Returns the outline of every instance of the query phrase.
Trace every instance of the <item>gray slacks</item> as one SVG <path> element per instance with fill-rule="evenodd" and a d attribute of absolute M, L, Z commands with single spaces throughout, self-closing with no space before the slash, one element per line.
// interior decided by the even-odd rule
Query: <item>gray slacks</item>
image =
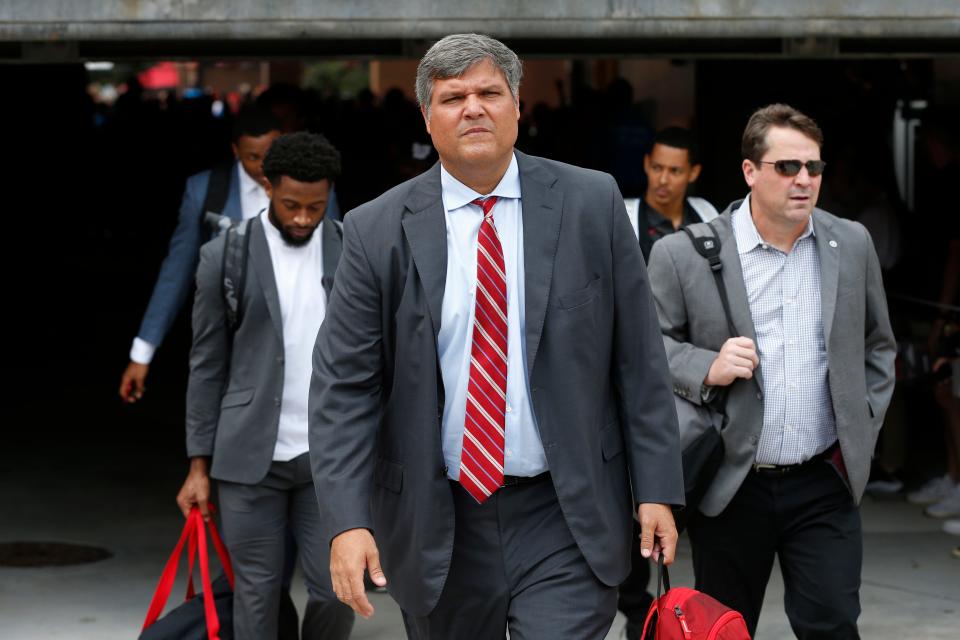
<path fill-rule="evenodd" d="M 329 570 L 329 549 L 323 538 L 308 453 L 287 462 L 274 462 L 264 480 L 255 486 L 219 481 L 220 512 L 224 535 L 235 573 L 234 606 L 234 639 L 239 640 L 262 640 L 277 637 L 280 598 L 283 577 L 286 534 L 289 526 L 297 542 L 308 594 L 308 600 L 302 627 L 302 640 L 336 640 L 348 638 L 353 625 L 354 615 L 352 610 L 338 601 L 332 589 Z"/>
<path fill-rule="evenodd" d="M 451 482 L 455 505 L 455 540 L 450 569 L 437 606 L 427 617 L 404 616 L 408 637 L 417 640 L 504 640 L 508 628 L 511 640 L 602 640 L 612 624 L 616 612 L 617 590 L 600 582 L 589 567 L 567 526 L 548 474 L 541 481 L 502 488 L 481 506 L 457 483 Z"/>

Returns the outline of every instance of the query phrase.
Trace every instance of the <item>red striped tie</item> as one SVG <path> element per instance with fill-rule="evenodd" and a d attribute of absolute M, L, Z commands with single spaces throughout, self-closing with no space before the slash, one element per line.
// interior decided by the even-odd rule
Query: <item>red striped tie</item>
<path fill-rule="evenodd" d="M 506 279 L 502 248 L 494 224 L 492 211 L 498 197 L 492 196 L 475 200 L 471 203 L 482 208 L 484 215 L 478 236 L 475 312 L 463 442 L 460 469 L 460 484 L 481 504 L 503 484 L 505 410 L 506 406 L 508 329 Z"/>

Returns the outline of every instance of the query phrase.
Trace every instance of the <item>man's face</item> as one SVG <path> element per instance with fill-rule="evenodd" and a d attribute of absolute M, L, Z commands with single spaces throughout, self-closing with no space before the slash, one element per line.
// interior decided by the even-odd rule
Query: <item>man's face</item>
<path fill-rule="evenodd" d="M 646 202 L 658 209 L 670 209 L 685 198 L 688 185 L 698 178 L 701 168 L 699 164 L 691 165 L 688 150 L 671 147 L 659 143 L 654 145 L 650 153 L 644 156 L 644 167 L 648 180 L 646 195 Z"/>
<path fill-rule="evenodd" d="M 751 190 L 751 203 L 753 216 L 760 216 L 770 223 L 780 227 L 795 227 L 806 223 L 816 203 L 823 175 L 811 177 L 806 167 L 802 167 L 797 175 L 791 177 L 780 175 L 772 164 L 755 164 L 749 160 L 744 160 L 742 166 L 745 179 Z M 810 160 L 820 160 L 820 148 L 815 141 L 795 129 L 782 127 L 770 127 L 766 139 L 768 149 L 761 160 L 769 163 L 779 160 L 799 160 L 804 163 Z"/>
<path fill-rule="evenodd" d="M 270 200 L 269 219 L 280 232 L 285 242 L 293 246 L 302 246 L 308 242 L 325 215 L 331 183 L 326 179 L 315 182 L 301 182 L 283 175 L 277 185 L 266 182 L 266 190 Z"/>
<path fill-rule="evenodd" d="M 240 162 L 245 172 L 258 183 L 263 183 L 262 165 L 263 160 L 272 142 L 281 135 L 280 131 L 274 130 L 260 136 L 241 135 L 232 145 L 232 149 L 235 156 Z"/>
<path fill-rule="evenodd" d="M 458 168 L 468 169 L 503 162 L 512 152 L 518 133 L 519 106 L 511 93 L 504 74 L 489 60 L 483 60 L 468 68 L 461 77 L 434 81 L 429 113 L 421 106 L 427 129 L 445 167 L 455 173 Z"/>

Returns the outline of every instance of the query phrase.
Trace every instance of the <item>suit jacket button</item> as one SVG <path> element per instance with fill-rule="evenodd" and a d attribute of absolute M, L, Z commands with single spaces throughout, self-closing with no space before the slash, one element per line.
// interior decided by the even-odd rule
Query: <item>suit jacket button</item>
<path fill-rule="evenodd" d="M 275 397 L 274 399 L 275 405 L 279 407 L 281 405 L 281 401 L 280 397 Z"/>
<path fill-rule="evenodd" d="M 756 394 L 756 398 L 759 400 L 762 400 L 762 393 L 758 391 Z"/>
<path fill-rule="evenodd" d="M 282 365 L 284 361 L 284 360 L 282 356 L 278 356 L 276 359 L 277 363 L 281 364 Z"/>

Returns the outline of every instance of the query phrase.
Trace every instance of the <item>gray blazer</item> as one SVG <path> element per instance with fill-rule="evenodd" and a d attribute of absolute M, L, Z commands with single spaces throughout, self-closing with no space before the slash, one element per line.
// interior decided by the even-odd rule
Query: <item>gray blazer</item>
<path fill-rule="evenodd" d="M 872 452 L 893 390 L 896 347 L 890 324 L 878 260 L 870 236 L 862 225 L 815 208 L 813 221 L 820 264 L 823 329 L 828 356 L 828 374 L 840 445 L 852 495 L 859 503 L 868 477 Z M 685 233 L 677 233 L 657 241 L 650 256 L 649 272 L 676 393 L 696 404 L 701 404 L 701 386 L 712 363 L 729 334 L 716 283 L 705 259 L 698 254 Z M 701 504 L 700 510 L 710 517 L 718 514 L 727 506 L 755 460 L 763 418 L 762 394 L 752 382 L 740 380 L 732 384 L 725 408 L 729 423 L 723 434 L 726 451 L 725 460 Z M 729 209 L 714 221 L 721 244 L 722 272 L 735 325 L 740 334 L 756 340 Z M 762 369 L 754 372 L 763 389 Z"/>
<path fill-rule="evenodd" d="M 284 377 L 284 357 L 283 324 L 272 263 L 264 230 L 259 217 L 251 220 L 247 273 L 240 313 L 241 321 L 232 336 L 227 327 L 222 289 L 222 267 L 226 233 L 201 247 L 192 320 L 193 332 L 186 406 L 187 456 L 212 456 L 211 477 L 241 484 L 255 484 L 263 480 L 271 464 L 277 437 Z M 323 220 L 323 271 L 332 273 L 336 270 L 335 257 L 341 239 L 331 218 Z M 326 294 L 330 296 L 329 278 L 323 278 Z"/>
<path fill-rule="evenodd" d="M 531 400 L 551 474 L 567 524 L 595 575 L 608 586 L 622 582 L 630 568 L 631 522 L 634 502 L 683 503 L 677 424 L 663 348 L 642 257 L 614 180 L 608 175 L 517 153 L 521 183 L 525 280 L 525 345 Z M 329 538 L 354 527 L 373 530 L 391 594 L 406 612 L 420 617 L 434 609 L 448 572 L 454 539 L 454 507 L 441 447 L 441 419 L 445 399 L 436 348 L 447 269 L 446 230 L 438 164 L 352 212 L 345 220 L 343 254 L 326 317 L 316 344 L 310 402 L 310 453 L 323 521 Z"/>

